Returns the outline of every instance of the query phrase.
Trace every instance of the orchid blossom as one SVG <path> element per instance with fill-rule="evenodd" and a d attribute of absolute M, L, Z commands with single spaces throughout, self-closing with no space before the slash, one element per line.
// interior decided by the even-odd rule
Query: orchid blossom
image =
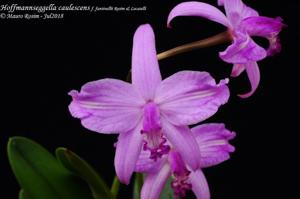
<path fill-rule="evenodd" d="M 227 27 L 234 42 L 224 51 L 219 53 L 220 58 L 226 62 L 233 63 L 233 67 L 231 75 L 233 77 L 239 76 L 245 69 L 251 84 L 251 91 L 245 94 L 239 95 L 240 97 L 245 98 L 251 96 L 258 87 L 260 79 L 260 72 L 257 63 L 257 61 L 264 59 L 268 55 L 272 55 L 281 51 L 281 46 L 278 35 L 284 25 L 280 17 L 274 18 L 259 16 L 258 12 L 247 6 L 240 0 L 218 0 L 218 5 L 224 5 L 226 16 L 217 8 L 208 4 L 200 2 L 185 2 L 178 5 L 170 12 L 168 19 L 168 25 L 170 28 L 170 23 L 176 16 L 195 16 L 204 17 L 208 19 L 219 23 Z M 269 40 L 269 48 L 266 50 L 254 42 L 251 36 L 256 36 L 263 37 Z"/>
<path fill-rule="evenodd" d="M 199 168 L 200 164 L 199 160 L 195 157 L 200 156 L 200 151 L 195 139 L 192 135 L 188 126 L 204 120 L 212 115 L 217 111 L 219 106 L 227 102 L 229 95 L 228 87 L 226 86 L 227 80 L 223 80 L 217 85 L 215 81 L 208 73 L 195 71 L 181 71 L 169 77 L 162 81 L 156 54 L 154 33 L 150 25 L 141 25 L 135 33 L 133 41 L 132 62 L 132 84 L 120 80 L 112 79 L 103 79 L 87 83 L 82 87 L 80 92 L 74 90 L 69 93 L 73 99 L 69 107 L 72 116 L 80 118 L 83 126 L 95 132 L 107 134 L 119 134 L 118 141 L 116 145 L 115 164 L 116 172 L 121 182 L 128 184 L 141 151 L 148 151 L 150 160 L 157 161 L 165 154 L 169 152 L 171 146 L 175 148 L 180 154 L 182 158 L 192 170 Z"/>
<path fill-rule="evenodd" d="M 147 151 L 143 151 L 140 156 L 136 166 L 136 172 L 146 172 L 147 174 L 141 192 L 141 199 L 158 199 L 163 188 L 168 178 L 172 176 L 171 186 L 175 195 L 181 197 L 185 197 L 187 190 L 192 190 L 198 199 L 210 199 L 210 194 L 208 184 L 201 169 L 194 171 L 192 171 L 182 158 L 180 154 L 175 149 L 171 149 L 168 155 L 163 157 L 158 161 L 149 160 L 147 157 L 149 152 Z M 196 140 L 201 152 L 201 155 L 196 157 L 201 163 L 201 168 L 204 168 L 216 165 L 230 158 L 229 153 L 234 151 L 234 147 L 227 142 L 235 137 L 235 133 L 225 129 L 224 124 L 203 124 L 205 125 L 200 125 L 191 129 L 192 133 Z"/>

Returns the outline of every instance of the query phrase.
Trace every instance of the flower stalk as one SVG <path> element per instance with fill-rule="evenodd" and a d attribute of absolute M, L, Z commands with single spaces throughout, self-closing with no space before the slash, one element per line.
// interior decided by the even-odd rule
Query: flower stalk
<path fill-rule="evenodd" d="M 117 176 L 115 176 L 111 187 L 111 192 L 114 198 L 116 199 L 118 195 L 120 187 L 120 182 Z"/>
<path fill-rule="evenodd" d="M 166 58 L 173 57 L 173 56 L 187 52 L 198 49 L 203 48 L 209 47 L 221 44 L 230 42 L 232 41 L 232 37 L 229 31 L 224 31 L 226 32 L 223 32 L 205 39 L 200 40 L 185 44 L 168 50 L 158 54 L 158 56 L 157 54 L 158 60 L 162 60 Z"/>

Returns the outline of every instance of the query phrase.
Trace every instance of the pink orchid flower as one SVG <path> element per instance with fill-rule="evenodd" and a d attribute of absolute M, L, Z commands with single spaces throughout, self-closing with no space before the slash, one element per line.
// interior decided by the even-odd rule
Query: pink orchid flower
<path fill-rule="evenodd" d="M 180 154 L 175 149 L 171 149 L 168 155 L 155 162 L 147 158 L 149 151 L 143 151 L 140 156 L 135 169 L 138 172 L 145 172 L 147 173 L 141 192 L 141 199 L 158 199 L 162 190 L 166 183 L 167 180 L 171 175 L 172 179 L 171 186 L 175 195 L 178 197 L 185 197 L 187 190 L 192 190 L 198 199 L 210 199 L 210 194 L 208 184 L 201 169 L 194 171 L 190 170 L 188 165 L 186 165 Z M 201 168 L 205 168 L 219 164 L 230 158 L 229 153 L 234 151 L 234 147 L 227 142 L 235 137 L 235 133 L 227 130 L 223 124 L 206 124 L 204 125 L 200 125 L 191 129 L 192 133 L 194 136 L 200 149 L 201 155 L 196 157 L 201 163 Z"/>
<path fill-rule="evenodd" d="M 119 134 L 118 141 L 116 145 L 115 164 L 116 173 L 122 182 L 128 184 L 135 167 L 137 160 L 141 150 L 149 151 L 149 159 L 156 160 L 169 152 L 170 146 L 175 147 L 182 157 L 185 162 L 194 170 L 198 168 L 200 164 L 196 158 L 200 153 L 198 146 L 187 125 L 192 125 L 204 120 L 214 114 L 222 104 L 226 103 L 229 97 L 229 91 L 226 85 L 227 81 L 223 80 L 217 85 L 214 79 L 207 72 L 189 71 L 182 71 L 162 80 L 156 54 L 154 33 L 150 25 L 142 25 L 136 30 L 133 41 L 132 64 L 132 84 L 116 79 L 103 79 L 87 83 L 82 87 L 80 93 L 74 90 L 69 93 L 73 99 L 69 107 L 72 116 L 80 118 L 83 126 L 95 132 L 107 134 Z"/>
<path fill-rule="evenodd" d="M 171 20 L 178 16 L 195 16 L 204 17 L 208 19 L 219 23 L 227 27 L 233 39 L 233 43 L 223 52 L 220 52 L 220 58 L 226 62 L 234 64 L 231 75 L 233 77 L 239 76 L 245 69 L 251 84 L 251 91 L 245 94 L 238 95 L 243 98 L 250 97 L 258 87 L 260 79 L 260 72 L 257 63 L 257 61 L 264 59 L 268 55 L 272 55 L 281 51 L 281 46 L 279 38 L 279 33 L 284 25 L 280 17 L 274 18 L 259 16 L 258 12 L 247 6 L 240 0 L 218 0 L 218 5 L 224 5 L 226 16 L 217 8 L 208 4 L 200 2 L 188 2 L 182 3 L 173 8 L 168 17 L 168 26 L 170 27 Z M 267 38 L 269 42 L 269 48 L 266 50 L 258 45 L 252 40 L 251 36 L 257 36 Z"/>

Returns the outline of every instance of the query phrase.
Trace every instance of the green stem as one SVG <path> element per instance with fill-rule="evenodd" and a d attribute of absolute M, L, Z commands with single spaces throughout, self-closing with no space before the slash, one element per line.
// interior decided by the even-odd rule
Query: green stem
<path fill-rule="evenodd" d="M 115 176 L 112 184 L 111 191 L 112 194 L 115 199 L 117 198 L 119 190 L 120 184 L 120 182 L 117 176 Z"/>
<path fill-rule="evenodd" d="M 136 199 L 140 199 L 140 194 L 144 180 L 143 174 L 141 173 L 137 173 L 135 174 L 134 187 L 133 198 Z"/>
<path fill-rule="evenodd" d="M 221 33 L 220 33 L 211 37 L 197 41 L 182 45 L 171 49 L 158 54 L 157 56 L 159 61 L 160 60 L 167 58 L 183 53 L 191 51 L 197 49 L 213 46 L 220 44 L 226 43 L 232 41 L 232 37 L 230 33 L 231 32 L 226 31 Z"/>

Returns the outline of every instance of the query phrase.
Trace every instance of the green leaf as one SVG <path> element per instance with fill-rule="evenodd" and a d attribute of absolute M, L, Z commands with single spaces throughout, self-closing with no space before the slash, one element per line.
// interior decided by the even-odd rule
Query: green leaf
<path fill-rule="evenodd" d="M 56 158 L 40 145 L 29 139 L 22 137 L 14 137 L 9 139 L 8 146 L 8 158 L 13 171 L 21 187 L 25 190 L 26 195 L 21 191 L 20 197 L 26 198 L 27 197 L 33 199 L 80 199 L 84 198 L 91 199 L 92 196 L 86 183 L 63 167 L 57 160 Z"/>
<path fill-rule="evenodd" d="M 21 189 L 19 193 L 19 199 L 29 199 L 28 195 L 27 195 L 23 189 Z"/>
<path fill-rule="evenodd" d="M 170 177 L 169 177 L 162 192 L 160 196 L 161 199 L 174 199 L 173 189 L 171 187 L 172 178 Z"/>
<path fill-rule="evenodd" d="M 120 182 L 117 176 L 115 176 L 113 182 L 111 189 L 111 192 L 114 198 L 118 198 L 117 197 L 119 190 L 120 186 Z"/>
<path fill-rule="evenodd" d="M 135 175 L 134 184 L 134 188 L 133 199 L 140 199 L 140 194 L 144 179 L 143 178 L 143 174 L 139 173 L 136 173 Z"/>
<path fill-rule="evenodd" d="M 93 194 L 94 199 L 112 199 L 114 198 L 105 182 L 102 179 L 97 173 L 87 162 L 82 159 L 77 155 L 69 150 L 65 148 L 56 148 L 56 156 L 57 158 L 65 168 L 72 172 L 80 177 L 88 183 Z"/>

